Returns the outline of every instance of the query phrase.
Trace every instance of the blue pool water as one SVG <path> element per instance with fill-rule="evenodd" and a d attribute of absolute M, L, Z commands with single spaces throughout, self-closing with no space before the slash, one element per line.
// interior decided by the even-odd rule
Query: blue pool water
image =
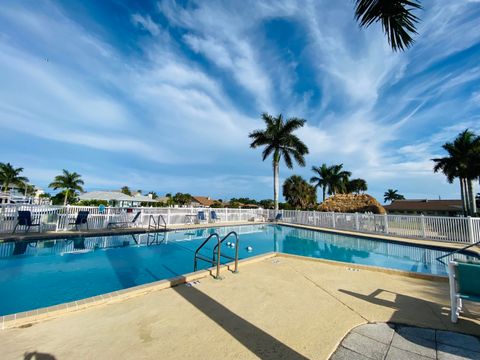
<path fill-rule="evenodd" d="M 193 271 L 193 255 L 195 250 L 210 233 L 217 232 L 222 236 L 233 230 L 240 234 L 239 258 L 244 258 L 274 251 L 325 259 L 446 276 L 445 265 L 435 259 L 446 253 L 440 249 L 434 249 L 322 232 L 277 225 L 250 225 L 245 226 L 190 230 L 161 233 L 154 237 L 145 234 L 92 237 L 73 239 L 45 240 L 28 243 L 22 242 L 0 244 L 0 315 L 4 315 L 72 301 L 180 275 Z M 233 256 L 235 250 L 224 243 L 222 253 Z M 213 241 L 204 248 L 203 254 L 210 256 L 214 245 Z M 209 268 L 209 263 L 199 262 L 199 268 Z M 459 254 L 455 256 L 468 259 L 469 255 Z M 254 251 L 247 251 L 246 246 L 251 246 Z"/>

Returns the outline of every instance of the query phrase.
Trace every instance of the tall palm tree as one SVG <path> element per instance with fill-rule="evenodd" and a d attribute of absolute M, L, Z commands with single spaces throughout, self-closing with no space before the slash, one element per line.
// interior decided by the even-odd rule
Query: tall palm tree
<path fill-rule="evenodd" d="M 404 200 L 405 198 L 404 196 L 398 193 L 398 190 L 388 189 L 384 194 L 384 200 L 385 202 L 389 201 L 392 202 L 395 200 Z"/>
<path fill-rule="evenodd" d="M 333 165 L 329 168 L 330 174 L 328 184 L 328 191 L 329 195 L 346 192 L 346 185 L 348 182 L 350 175 L 351 177 L 351 172 L 343 170 L 343 164 L 339 164 L 337 165 Z"/>
<path fill-rule="evenodd" d="M 11 163 L 0 163 L 0 183 L 3 187 L 3 191 L 7 191 L 11 184 L 18 187 L 24 187 L 29 180 L 25 177 L 20 175 L 23 171 L 22 167 L 17 168 L 13 167 Z"/>
<path fill-rule="evenodd" d="M 61 175 L 57 175 L 54 180 L 49 186 L 55 190 L 59 189 L 63 189 L 65 191 L 64 204 L 66 206 L 68 198 L 70 192 L 78 191 L 83 192 L 82 184 L 83 186 L 85 182 L 81 179 L 81 175 L 75 172 L 70 172 L 64 169 Z"/>
<path fill-rule="evenodd" d="M 361 192 L 367 191 L 368 188 L 367 183 L 364 179 L 358 178 L 356 179 L 352 179 L 348 181 L 346 185 L 346 189 L 348 193 L 355 193 L 359 194 Z"/>
<path fill-rule="evenodd" d="M 330 167 L 328 167 L 324 162 L 322 165 L 318 167 L 312 166 L 312 171 L 317 175 L 310 178 L 310 184 L 314 184 L 315 188 L 321 187 L 322 189 L 322 194 L 323 202 L 325 201 L 326 197 L 327 185 L 328 187 L 329 182 L 329 178 L 331 174 Z"/>
<path fill-rule="evenodd" d="M 434 168 L 434 172 L 440 171 L 444 173 L 449 183 L 453 182 L 455 178 L 459 178 L 463 208 L 465 213 L 472 215 L 476 214 L 476 202 L 474 196 L 473 185 L 473 181 L 480 176 L 480 167 L 479 163 L 480 157 L 480 136 L 476 136 L 472 131 L 466 129 L 457 136 L 454 141 L 445 143 L 442 147 L 449 155 L 442 158 L 436 158 L 432 159 L 435 163 Z"/>
<path fill-rule="evenodd" d="M 394 51 L 404 50 L 412 45 L 414 41 L 411 34 L 417 34 L 416 28 L 416 24 L 420 20 L 412 11 L 422 9 L 422 7 L 419 0 L 356 0 L 355 18 L 359 23 L 361 27 L 369 27 L 372 23 L 381 22 L 384 33 L 387 35 L 388 42 Z"/>
<path fill-rule="evenodd" d="M 308 183 L 300 176 L 296 175 L 293 175 L 286 179 L 283 185 L 283 195 L 289 204 L 296 209 L 306 209 L 315 205 L 316 201 L 316 188 Z"/>
<path fill-rule="evenodd" d="M 288 168 L 293 168 L 292 156 L 300 166 L 305 166 L 305 161 L 304 157 L 308 152 L 308 148 L 293 132 L 301 127 L 305 124 L 306 120 L 297 118 L 290 118 L 285 121 L 281 114 L 275 117 L 263 112 L 262 118 L 266 125 L 266 130 L 256 130 L 250 133 L 249 137 L 253 140 L 250 145 L 251 148 L 256 148 L 260 146 L 265 146 L 262 153 L 263 162 L 269 155 L 273 154 L 274 190 L 274 204 L 275 212 L 278 212 L 279 166 L 282 157 Z"/>

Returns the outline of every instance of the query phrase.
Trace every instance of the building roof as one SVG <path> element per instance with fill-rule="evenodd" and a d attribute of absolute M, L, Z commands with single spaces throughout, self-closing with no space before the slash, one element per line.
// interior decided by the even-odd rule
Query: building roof
<path fill-rule="evenodd" d="M 87 192 L 80 195 L 79 198 L 81 200 L 94 200 L 115 201 L 135 201 L 134 198 L 128 195 L 122 193 L 118 191 L 90 191 L 92 192 Z"/>
<path fill-rule="evenodd" d="M 158 200 L 156 199 L 151 198 L 150 196 L 146 195 L 138 194 L 138 193 L 131 197 L 132 202 L 133 201 L 146 202 L 158 202 Z"/>
<path fill-rule="evenodd" d="M 461 200 L 438 200 L 418 199 L 413 200 L 395 200 L 389 205 L 384 206 L 387 212 L 392 211 L 455 211 L 457 212 L 462 211 L 462 204 Z"/>
<path fill-rule="evenodd" d="M 200 196 L 192 196 L 193 201 L 197 202 L 198 203 L 203 206 L 207 207 L 211 206 L 218 201 L 210 199 L 210 197 Z"/>

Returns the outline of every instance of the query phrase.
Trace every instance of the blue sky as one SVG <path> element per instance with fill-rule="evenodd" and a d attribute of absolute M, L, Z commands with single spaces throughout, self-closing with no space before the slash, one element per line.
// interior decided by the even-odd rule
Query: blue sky
<path fill-rule="evenodd" d="M 458 198 L 458 184 L 449 185 L 441 174 L 433 174 L 431 158 L 442 155 L 440 145 L 467 127 L 480 133 L 480 6 L 479 0 L 424 1 L 416 44 L 404 53 L 392 53 L 378 25 L 361 31 L 353 20 L 353 1 L 142 1 L 12 1 L 3 1 L 0 11 L 0 161 L 23 167 L 31 182 L 44 188 L 63 168 L 83 174 L 87 190 L 118 188 L 123 185 L 161 194 L 178 191 L 221 198 L 248 196 L 260 199 L 273 197 L 271 161 L 261 162 L 260 150 L 249 150 L 248 132 L 263 126 L 259 116 L 263 112 L 306 118 L 307 126 L 298 133 L 310 149 L 305 168 L 281 169 L 282 180 L 295 172 L 309 179 L 311 165 L 341 163 L 356 176 L 367 179 L 370 193 L 380 199 L 386 188 L 395 188 L 409 198 Z"/>

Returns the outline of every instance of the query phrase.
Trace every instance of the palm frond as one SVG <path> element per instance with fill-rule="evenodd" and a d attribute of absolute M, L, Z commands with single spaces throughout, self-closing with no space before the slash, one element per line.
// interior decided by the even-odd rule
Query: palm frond
<path fill-rule="evenodd" d="M 372 24 L 380 21 L 384 32 L 387 36 L 388 42 L 394 51 L 403 50 L 411 46 L 414 42 L 411 34 L 417 34 L 416 25 L 420 20 L 412 11 L 423 8 L 418 0 L 356 0 L 355 18 L 359 23 L 361 27 L 368 27 Z"/>

